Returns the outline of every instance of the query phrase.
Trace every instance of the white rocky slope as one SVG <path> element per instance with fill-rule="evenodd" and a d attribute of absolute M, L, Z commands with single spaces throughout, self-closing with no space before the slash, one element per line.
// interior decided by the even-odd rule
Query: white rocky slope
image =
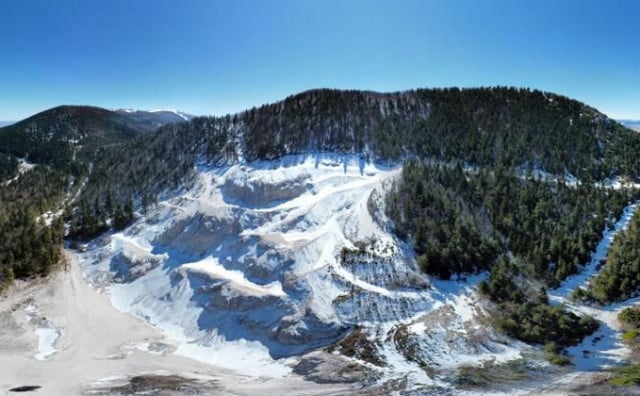
<path fill-rule="evenodd" d="M 198 167 L 196 185 L 163 202 L 124 231 L 93 242 L 80 257 L 91 283 L 108 289 L 115 307 L 145 319 L 162 330 L 179 344 L 176 353 L 258 376 L 287 376 L 301 354 L 333 344 L 350 333 L 358 347 L 350 351 L 348 345 L 335 347 L 369 370 L 378 382 L 401 377 L 411 384 L 438 385 L 440 372 L 466 364 L 517 359 L 525 346 L 499 336 L 480 322 L 484 313 L 476 297 L 475 287 L 481 276 L 455 281 L 435 281 L 418 272 L 412 251 L 389 232 L 383 208 L 385 191 L 393 187 L 400 170 L 366 163 L 357 156 L 319 154 L 287 157 L 277 161 L 243 164 L 222 168 Z M 363 357 L 362 347 L 372 352 Z"/>

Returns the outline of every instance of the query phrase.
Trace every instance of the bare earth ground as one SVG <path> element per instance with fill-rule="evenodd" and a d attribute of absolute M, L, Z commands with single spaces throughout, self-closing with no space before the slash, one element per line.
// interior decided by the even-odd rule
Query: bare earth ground
<path fill-rule="evenodd" d="M 318 384 L 305 381 L 299 376 L 293 375 L 283 378 L 261 378 L 247 377 L 172 354 L 173 347 L 158 330 L 131 316 L 117 311 L 106 296 L 91 288 L 84 280 L 73 253 L 68 252 L 69 270 L 58 272 L 45 280 L 18 284 L 0 298 L 0 394 L 16 394 L 9 389 L 22 386 L 40 386 L 35 393 L 40 395 L 125 394 L 155 390 L 155 394 L 217 394 L 234 395 L 257 394 L 267 395 L 276 394 L 337 394 L 353 393 L 355 389 L 345 384 Z M 42 340 L 42 328 L 49 328 L 60 335 L 51 346 L 58 351 L 47 356 L 47 342 Z"/>

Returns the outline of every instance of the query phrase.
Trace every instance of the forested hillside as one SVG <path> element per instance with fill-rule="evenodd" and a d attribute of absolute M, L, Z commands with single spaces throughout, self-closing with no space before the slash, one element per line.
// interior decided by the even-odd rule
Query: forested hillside
<path fill-rule="evenodd" d="M 240 160 L 272 159 L 288 154 L 324 151 L 360 153 L 369 160 L 401 162 L 409 157 L 490 167 L 542 169 L 560 176 L 570 174 L 585 182 L 620 177 L 637 180 L 640 167 L 640 135 L 620 125 L 587 105 L 561 96 L 528 89 L 500 88 L 452 89 L 425 89 L 387 94 L 360 91 L 314 90 L 289 97 L 283 101 L 254 108 L 232 116 L 196 118 L 187 123 L 165 126 L 152 135 L 139 136 L 127 144 L 108 147 L 101 153 L 94 169 L 99 178 L 86 190 L 87 201 L 104 200 L 109 191 L 118 190 L 122 196 L 133 196 L 138 203 L 187 180 L 196 159 L 215 166 Z"/>
<path fill-rule="evenodd" d="M 62 259 L 61 250 L 64 234 L 63 217 L 57 216 L 48 226 L 43 220 L 37 221 L 45 212 L 62 212 L 63 205 L 76 205 L 79 209 L 74 212 L 69 207 L 68 218 L 73 232 L 79 234 L 87 230 L 75 225 L 84 219 L 91 220 L 82 209 L 81 201 L 71 202 L 73 197 L 90 175 L 90 169 L 108 147 L 121 147 L 128 141 L 150 131 L 148 125 L 149 119 L 139 120 L 130 115 L 88 106 L 61 106 L 35 115 L 25 120 L 0 129 L 0 268 L 0 287 L 15 278 L 26 278 L 36 275 L 45 275 Z M 132 206 L 123 201 L 115 204 L 110 216 L 118 219 L 112 224 L 117 225 L 132 219 Z M 97 229 L 105 230 L 104 218 L 92 225 L 93 236 Z M 20 173 L 18 157 L 30 165 Z"/>
<path fill-rule="evenodd" d="M 419 256 L 419 261 L 426 272 L 448 278 L 452 273 L 473 272 L 488 268 L 501 252 L 510 252 L 521 263 L 526 274 L 552 286 L 577 271 L 579 265 L 586 262 L 601 237 L 602 230 L 621 213 L 624 206 L 637 197 L 637 192 L 632 190 L 609 190 L 595 187 L 589 184 L 568 185 L 563 182 L 540 181 L 529 174 L 518 176 L 502 167 L 465 172 L 461 167 L 424 165 L 412 159 L 404 164 L 403 175 L 396 192 L 390 195 L 389 214 L 395 223 L 398 234 L 411 241 Z"/>
<path fill-rule="evenodd" d="M 531 173 L 519 175 L 502 167 L 466 171 L 460 166 L 435 166 L 413 160 L 404 163 L 402 176 L 395 190 L 390 193 L 387 208 L 397 233 L 414 247 L 421 269 L 429 274 L 448 279 L 454 274 L 466 274 L 489 270 L 489 277 L 479 285 L 480 292 L 496 304 L 497 326 L 508 334 L 527 342 L 550 343 L 551 353 L 557 353 L 560 347 L 575 344 L 599 327 L 593 319 L 572 314 L 560 306 L 552 307 L 547 300 L 545 287 L 553 287 L 587 263 L 605 229 L 620 215 L 624 206 L 640 197 L 639 191 L 597 188 L 589 184 L 569 185 L 562 181 L 554 182 L 538 180 Z"/>
<path fill-rule="evenodd" d="M 614 239 L 611 248 L 605 261 L 602 269 L 599 273 L 591 282 L 590 287 L 586 294 L 585 298 L 591 298 L 603 304 L 625 300 L 640 294 L 640 216 L 636 214 L 627 229 L 617 235 Z"/>
<path fill-rule="evenodd" d="M 0 182 L 5 182 L 13 177 L 17 174 L 18 170 L 18 160 L 13 155 L 7 154 L 0 154 Z"/>
<path fill-rule="evenodd" d="M 45 273 L 50 264 L 36 268 L 21 253 L 15 238 L 37 235 L 50 229 L 34 219 L 45 211 L 56 209 L 66 202 L 65 220 L 70 224 L 70 238 L 87 240 L 111 228 L 120 229 L 133 220 L 135 210 L 145 212 L 160 199 L 191 183 L 195 168 L 223 166 L 243 161 L 274 159 L 285 155 L 315 152 L 356 153 L 364 160 L 404 166 L 402 176 L 387 199 L 388 214 L 394 224 L 394 232 L 414 248 L 420 267 L 427 273 L 446 279 L 453 275 L 489 271 L 489 278 L 479 286 L 482 292 L 500 308 L 499 326 L 507 333 L 529 342 L 556 342 L 561 346 L 572 344 L 594 329 L 595 322 L 549 305 L 543 288 L 555 286 L 587 261 L 606 226 L 619 216 L 623 207 L 639 197 L 637 191 L 605 189 L 601 181 L 613 178 L 637 181 L 640 175 L 640 136 L 583 103 L 561 96 L 534 90 L 497 87 L 472 89 L 422 89 L 388 94 L 360 91 L 314 90 L 289 97 L 282 101 L 223 117 L 198 117 L 187 122 L 166 124 L 153 132 L 126 114 L 88 107 L 59 107 L 0 130 L 0 177 L 5 181 L 17 174 L 17 157 L 39 165 L 2 189 L 3 216 L 0 229 L 24 231 L 20 234 L 6 234 L 8 246 L 1 266 L 12 269 L 3 278 Z M 58 247 L 62 238 L 59 221 L 50 237 L 43 239 Z M 29 208 L 23 216 L 9 203 L 17 199 Z M 630 283 L 628 295 L 633 294 L 638 285 Z M 68 200 L 77 189 L 79 194 L 76 200 Z"/>
<path fill-rule="evenodd" d="M 61 218 L 54 221 L 48 226 L 37 220 L 38 216 L 57 207 L 64 198 L 64 194 L 69 178 L 65 173 L 40 165 L 22 175 L 10 183 L 0 186 L 0 289 L 15 278 L 26 278 L 36 275 L 46 275 L 62 258 L 61 250 L 64 234 L 64 225 Z"/>
<path fill-rule="evenodd" d="M 638 176 L 639 158 L 633 155 L 640 150 L 640 137 L 590 107 L 568 98 L 535 90 L 507 88 L 452 89 L 422 89 L 391 94 L 381 94 L 357 91 L 315 90 L 290 97 L 281 102 L 249 110 L 238 117 L 244 131 L 245 153 L 248 159 L 265 159 L 312 150 L 360 152 L 366 149 L 378 158 L 399 159 L 409 155 L 449 161 L 460 160 L 477 165 L 491 165 L 518 166 L 530 164 L 558 174 L 571 173 L 582 179 L 599 179 L 615 175 Z"/>

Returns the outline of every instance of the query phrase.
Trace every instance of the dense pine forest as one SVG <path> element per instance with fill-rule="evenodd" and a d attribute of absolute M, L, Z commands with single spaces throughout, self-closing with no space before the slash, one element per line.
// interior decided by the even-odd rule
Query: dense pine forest
<path fill-rule="evenodd" d="M 502 167 L 464 170 L 462 166 L 445 166 L 421 163 L 415 160 L 404 163 L 402 178 L 388 199 L 388 211 L 398 234 L 414 246 L 420 267 L 427 273 L 447 279 L 453 275 L 490 270 L 490 277 L 479 285 L 479 291 L 497 304 L 498 327 L 510 335 L 527 342 L 545 343 L 554 342 L 558 347 L 575 344 L 598 327 L 596 322 L 587 317 L 579 317 L 559 307 L 551 307 L 546 299 L 545 287 L 553 287 L 587 263 L 605 229 L 621 214 L 623 207 L 640 196 L 639 191 L 596 188 L 588 184 L 568 185 L 562 180 L 553 182 L 538 180 L 529 172 L 519 175 Z"/>
<path fill-rule="evenodd" d="M 638 176 L 640 159 L 632 155 L 640 150 L 640 140 L 636 134 L 581 103 L 564 97 L 535 90 L 509 88 L 451 89 L 422 89 L 392 94 L 380 94 L 358 91 L 315 90 L 290 97 L 281 102 L 249 110 L 238 117 L 239 129 L 244 131 L 245 146 L 244 153 L 248 159 L 270 159 L 286 154 L 306 152 L 310 150 L 357 152 L 369 149 L 377 158 L 400 159 L 410 155 L 447 161 L 464 161 L 477 165 L 518 166 L 529 163 L 556 174 L 571 173 L 584 180 L 600 179 L 616 175 Z"/>
<path fill-rule="evenodd" d="M 18 172 L 18 161 L 15 156 L 4 154 L 0 154 L 0 182 L 5 182 L 14 177 Z"/>
<path fill-rule="evenodd" d="M 40 165 L 21 175 L 15 180 L 0 187 L 0 288 L 15 278 L 27 278 L 37 275 L 45 275 L 62 261 L 62 245 L 64 234 L 64 224 L 62 218 L 58 218 L 48 226 L 42 220 L 38 220 L 39 216 L 48 211 L 56 209 L 64 197 L 64 192 L 68 183 L 68 177 L 65 173 L 53 170 L 45 166 Z"/>
<path fill-rule="evenodd" d="M 126 142 L 149 131 L 140 121 L 131 121 L 127 117 L 107 110 L 84 106 L 61 106 L 36 115 L 18 123 L 0 129 L 0 250 L 0 288 L 16 278 L 22 279 L 48 274 L 50 270 L 63 261 L 62 248 L 66 221 L 70 226 L 70 237 L 85 239 L 108 229 L 107 222 L 114 227 L 121 228 L 133 218 L 133 203 L 123 197 L 109 208 L 108 216 L 94 216 L 84 200 L 71 200 L 87 180 L 92 166 L 108 147 L 116 147 L 121 150 Z M 18 176 L 19 166 L 18 157 L 30 164 L 30 168 Z M 64 215 L 53 215 L 48 225 L 43 215 L 48 212 L 64 213 Z"/>
<path fill-rule="evenodd" d="M 591 282 L 589 289 L 582 298 L 593 299 L 602 304 L 625 300 L 640 294 L 640 216 L 636 213 L 627 229 L 619 233 L 614 239 L 602 269 Z"/>
<path fill-rule="evenodd" d="M 526 173 L 519 176 L 502 168 L 485 168 L 465 172 L 462 167 L 423 165 L 416 161 L 409 161 L 404 164 L 402 178 L 396 190 L 389 197 L 389 214 L 394 221 L 397 233 L 412 242 L 422 268 L 427 272 L 448 279 L 452 273 L 475 272 L 488 269 L 500 253 L 510 252 L 527 276 L 536 278 L 552 288 L 569 275 L 576 273 L 580 264 L 586 263 L 605 229 L 622 213 L 622 208 L 640 195 L 636 190 L 617 190 L 597 188 L 590 184 L 568 185 L 563 181 L 553 182 L 539 180 Z"/>

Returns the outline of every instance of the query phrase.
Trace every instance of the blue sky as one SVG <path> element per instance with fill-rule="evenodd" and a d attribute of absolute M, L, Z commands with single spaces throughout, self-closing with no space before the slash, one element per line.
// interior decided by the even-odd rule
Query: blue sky
<path fill-rule="evenodd" d="M 227 1 L 205 0 L 103 0 L 22 0 L 0 2 L 0 120 L 15 120 L 60 104 L 88 104 L 111 108 L 175 108 L 196 114 L 225 114 L 280 99 L 306 89 L 322 87 L 391 91 L 422 87 L 508 85 L 538 88 L 563 94 L 591 104 L 615 118 L 640 118 L 640 1 L 632 0 L 442 0 L 394 1 L 372 0 L 245 0 Z"/>

